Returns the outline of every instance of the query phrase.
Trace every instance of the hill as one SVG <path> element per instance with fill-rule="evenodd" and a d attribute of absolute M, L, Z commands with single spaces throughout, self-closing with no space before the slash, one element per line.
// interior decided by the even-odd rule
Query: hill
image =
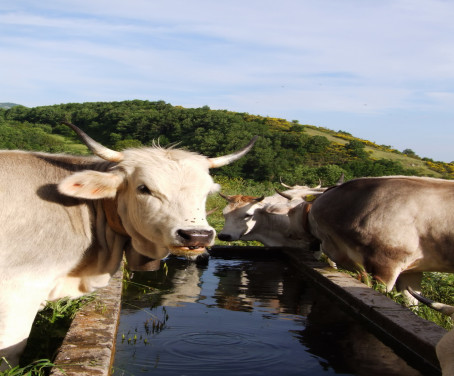
<path fill-rule="evenodd" d="M 259 140 L 251 153 L 233 165 L 214 171 L 215 174 L 261 181 L 278 182 L 280 178 L 288 184 L 318 184 L 320 178 L 324 185 L 334 184 L 343 172 L 347 179 L 361 176 L 404 175 L 415 175 L 454 178 L 454 165 L 420 158 L 414 154 L 406 155 L 385 145 L 378 145 L 369 141 L 357 138 L 349 134 L 287 120 L 221 110 L 212 110 L 207 106 L 199 108 L 185 108 L 160 101 L 135 101 L 111 102 L 75 103 L 29 108 L 18 106 L 0 110 L 0 148 L 50 151 L 55 152 L 88 153 L 87 149 L 83 146 L 68 128 L 59 123 L 64 119 L 71 121 L 80 127 L 96 140 L 107 146 L 118 150 L 132 146 L 151 145 L 155 139 L 163 146 L 176 143 L 183 147 L 211 156 L 221 155 L 233 151 L 246 144 L 253 135 L 260 135 Z"/>
<path fill-rule="evenodd" d="M 4 103 L 0 103 L 0 108 L 3 109 L 7 109 L 11 108 L 15 106 L 19 106 L 18 104 L 6 102 Z"/>

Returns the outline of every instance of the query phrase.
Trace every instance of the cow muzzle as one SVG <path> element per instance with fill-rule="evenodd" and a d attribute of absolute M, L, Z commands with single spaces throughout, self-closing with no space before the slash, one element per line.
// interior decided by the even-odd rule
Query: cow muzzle
<path fill-rule="evenodd" d="M 179 256 L 192 257 L 197 256 L 206 252 L 206 247 L 212 244 L 214 237 L 214 230 L 180 229 L 176 232 L 178 243 L 182 245 L 170 247 L 170 252 L 175 255 Z"/>
<path fill-rule="evenodd" d="M 218 235 L 219 240 L 224 241 L 232 241 L 233 239 L 233 238 L 230 234 L 220 233 Z"/>

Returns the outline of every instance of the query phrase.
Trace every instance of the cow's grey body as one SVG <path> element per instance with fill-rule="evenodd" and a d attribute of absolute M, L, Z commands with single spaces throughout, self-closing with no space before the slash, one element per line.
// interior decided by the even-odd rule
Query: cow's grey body
<path fill-rule="evenodd" d="M 44 302 L 62 297 L 76 297 L 104 286 L 119 267 L 125 247 L 131 252 L 137 252 L 149 258 L 160 259 L 171 253 L 193 257 L 205 252 L 205 247 L 212 244 L 215 233 L 206 221 L 205 206 L 207 195 L 219 189 L 209 174 L 209 168 L 219 167 L 232 162 L 250 150 L 255 140 L 239 152 L 216 158 L 210 158 L 183 150 L 154 147 L 114 152 L 99 145 L 73 125 L 69 124 L 93 152 L 101 157 L 77 157 L 17 151 L 0 151 L 0 252 L 2 260 L 0 267 L 0 357 L 6 356 L 11 364 L 16 364 L 28 336 L 35 314 Z"/>
<path fill-rule="evenodd" d="M 58 183 L 77 170 L 105 167 L 109 163 L 96 158 L 82 158 L 15 151 L 1 151 L 0 156 L 0 217 L 3 224 L 0 228 L 0 249 L 2 257 L 0 287 L 0 349 L 12 347 L 11 351 L 2 352 L 7 356 L 17 352 L 23 346 L 36 312 L 43 302 L 66 296 L 77 296 L 105 285 L 111 276 L 117 269 L 121 260 L 123 246 L 127 239 L 114 233 L 110 228 L 104 225 L 105 221 L 100 201 L 81 200 L 62 195 L 57 190 Z M 70 278 L 69 273 L 82 263 L 83 258 L 89 264 Z M 93 256 L 98 260 L 88 260 Z M 18 335 L 21 343 L 17 344 Z"/>
<path fill-rule="evenodd" d="M 326 191 L 313 204 L 309 213 L 309 227 L 312 234 L 321 241 L 322 250 L 335 262 L 344 267 L 357 270 L 362 267 L 386 284 L 390 290 L 401 273 L 399 284 L 402 290 L 408 285 L 413 285 L 416 289 L 424 271 L 454 272 L 454 182 L 439 179 L 412 177 L 381 177 L 356 179 Z"/>

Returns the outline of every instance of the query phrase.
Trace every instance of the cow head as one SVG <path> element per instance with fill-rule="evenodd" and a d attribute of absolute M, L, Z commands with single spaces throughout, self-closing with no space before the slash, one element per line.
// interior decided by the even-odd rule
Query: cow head
<path fill-rule="evenodd" d="M 254 213 L 258 208 L 262 206 L 261 203 L 265 197 L 264 196 L 258 197 L 239 195 L 228 196 L 220 194 L 228 202 L 227 206 L 223 209 L 223 213 L 225 220 L 224 227 L 218 235 L 218 239 L 225 241 L 235 241 L 241 238 L 244 240 L 248 240 L 247 235 L 253 228 L 255 224 Z"/>
<path fill-rule="evenodd" d="M 179 149 L 167 149 L 156 146 L 146 148 L 132 149 L 116 152 L 106 148 L 94 141 L 78 128 L 70 123 L 64 123 L 77 132 L 87 146 L 98 156 L 112 163 L 107 171 L 86 170 L 77 172 L 63 180 L 59 185 L 60 192 L 70 196 L 88 199 L 115 199 L 119 218 L 125 231 L 131 238 L 133 248 L 138 252 L 152 258 L 163 258 L 169 253 L 193 257 L 205 252 L 205 248 L 213 243 L 215 231 L 206 221 L 205 203 L 208 195 L 219 190 L 219 185 L 215 184 L 209 174 L 209 169 L 223 166 L 237 160 L 248 152 L 256 141 L 256 137 L 244 148 L 235 153 L 215 158 L 211 158 Z"/>

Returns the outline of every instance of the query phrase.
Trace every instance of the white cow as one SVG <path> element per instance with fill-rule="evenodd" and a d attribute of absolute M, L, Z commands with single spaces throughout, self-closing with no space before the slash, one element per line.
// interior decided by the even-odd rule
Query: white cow
<path fill-rule="evenodd" d="M 299 239 L 292 239 L 287 236 L 289 221 L 286 214 L 290 208 L 302 202 L 304 197 L 321 194 L 325 189 L 318 187 L 312 188 L 304 186 L 299 186 L 294 188 L 265 197 L 256 197 L 243 195 L 221 196 L 227 200 L 228 204 L 223 210 L 223 214 L 225 219 L 225 223 L 223 228 L 218 235 L 218 238 L 223 241 L 232 241 L 239 240 L 250 241 L 254 240 L 262 243 L 266 246 L 273 247 L 279 246 L 284 247 L 292 247 L 305 248 L 310 247 L 310 243 Z"/>
<path fill-rule="evenodd" d="M 0 268 L 0 357 L 5 356 L 11 364 L 15 365 L 24 347 L 37 311 L 45 301 L 67 296 L 76 297 L 106 285 L 119 266 L 125 246 L 152 259 L 162 259 L 170 253 L 192 257 L 205 253 L 205 247 L 212 244 L 215 233 L 206 221 L 205 206 L 207 195 L 220 189 L 210 176 L 209 169 L 226 165 L 246 154 L 255 142 L 256 137 L 242 150 L 229 155 L 213 158 L 174 148 L 167 149 L 156 146 L 115 152 L 100 145 L 72 124 L 67 123 L 98 157 L 81 157 L 19 151 L 0 151 L 0 253 L 2 261 Z"/>
<path fill-rule="evenodd" d="M 437 357 L 440 363 L 442 370 L 443 376 L 454 376 L 454 330 L 452 330 L 444 335 L 438 343 L 436 349 Z M 444 314 L 449 316 L 454 320 L 454 306 L 452 306 L 432 301 L 422 296 L 417 293 L 410 287 L 408 287 L 408 290 L 412 296 L 433 309 L 443 313 Z"/>

